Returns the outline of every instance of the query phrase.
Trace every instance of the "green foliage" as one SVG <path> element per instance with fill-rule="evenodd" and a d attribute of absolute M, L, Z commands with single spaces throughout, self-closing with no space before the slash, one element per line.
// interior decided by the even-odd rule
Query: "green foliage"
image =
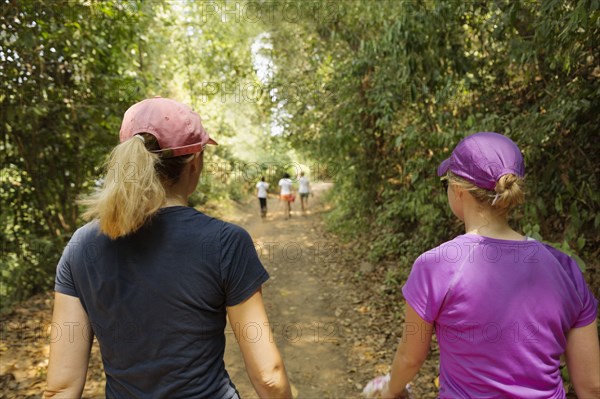
<path fill-rule="evenodd" d="M 209 85 L 256 80 L 250 53 L 250 39 L 258 34 L 258 25 L 223 23 L 220 16 L 202 14 L 203 2 L 81 1 L 41 1 L 5 1 L 0 8 L 0 129 L 2 136 L 0 143 L 0 198 L 2 206 L 0 235 L 2 252 L 0 263 L 0 303 L 2 310 L 32 294 L 52 287 L 56 265 L 67 240 L 82 222 L 76 198 L 94 188 L 102 173 L 101 166 L 107 154 L 118 141 L 118 133 L 123 113 L 132 104 L 144 98 L 160 94 L 188 103 L 201 113 L 206 129 L 222 143 L 222 138 L 234 136 L 239 114 L 246 113 L 252 124 L 260 125 L 262 117 L 257 104 L 236 102 L 203 90 Z M 210 199 L 229 198 L 240 200 L 247 190 L 247 183 L 217 176 L 212 181 L 204 180 L 191 200 L 195 204 L 202 204 Z M 204 161 L 220 164 L 243 162 L 224 145 L 209 149 Z"/>
<path fill-rule="evenodd" d="M 568 2 L 377 2 L 348 2 L 327 18 L 307 18 L 295 24 L 280 22 L 273 25 L 273 41 L 278 83 L 313 88 L 315 95 L 305 96 L 301 102 L 291 97 L 279 98 L 286 111 L 287 136 L 292 143 L 321 162 L 335 162 L 343 172 L 336 180 L 335 210 L 328 217 L 333 228 L 367 245 L 371 260 L 398 259 L 407 269 L 418 254 L 462 232 L 447 206 L 447 200 L 434 171 L 462 137 L 478 131 L 494 131 L 506 134 L 519 144 L 527 162 L 527 204 L 514 214 L 514 225 L 537 238 L 545 238 L 570 254 L 577 252 L 585 258 L 596 259 L 599 250 L 598 183 L 598 140 L 591 138 L 600 125 L 600 94 L 597 39 L 600 35 L 598 2 Z"/>
<path fill-rule="evenodd" d="M 395 1 L 307 2 L 299 18 L 266 18 L 253 21 L 203 13 L 203 2 L 81 1 L 5 2 L 0 9 L 0 40 L 1 170 L 0 177 L 2 306 L 51 286 L 55 266 L 66 240 L 81 223 L 75 197 L 94 188 L 102 160 L 116 141 L 123 110 L 138 99 L 158 94 L 174 97 L 199 109 L 207 129 L 222 145 L 206 152 L 205 164 L 229 170 L 247 162 L 277 164 L 266 177 L 274 188 L 294 152 L 316 163 L 337 185 L 331 197 L 336 206 L 327 217 L 333 229 L 364 244 L 371 260 L 397 260 L 402 268 L 388 272 L 388 283 L 400 280 L 416 255 L 462 231 L 449 209 L 434 170 L 463 136 L 479 131 L 498 131 L 512 137 L 522 149 L 527 163 L 528 203 L 514 214 L 514 224 L 535 238 L 545 238 L 570 254 L 579 253 L 587 261 L 587 270 L 596 270 L 599 245 L 598 141 L 591 137 L 600 125 L 600 94 L 597 38 L 600 34 L 598 1 L 506 2 L 415 2 Z M 192 202 L 201 205 L 212 199 L 240 199 L 253 188 L 257 178 L 225 172 L 209 173 L 208 166 Z M 252 44 L 267 43 L 261 51 L 274 61 L 272 81 L 261 81 L 253 63 Z M 263 93 L 255 101 L 228 93 L 251 85 L 263 85 Z M 280 15 L 284 3 L 275 2 L 270 15 Z M 284 133 L 274 138 L 270 132 L 274 122 Z M 210 3 L 224 7 L 225 0 Z"/>
<path fill-rule="evenodd" d="M 128 57 L 134 46 L 129 38 L 137 34 L 136 26 L 142 18 L 138 10 L 142 3 L 123 3 L 119 2 L 85 3 L 48 1 L 44 2 L 9 2 L 1 7 L 2 31 L 0 49 L 2 61 L 0 72 L 0 100 L 2 112 L 1 176 L 2 194 L 2 289 L 0 293 L 2 307 L 51 286 L 55 266 L 66 238 L 71 234 L 78 222 L 78 210 L 74 200 L 79 193 L 92 185 L 95 175 L 94 166 L 115 141 L 114 131 L 124 106 L 137 96 L 128 89 L 134 79 L 126 77 Z"/>

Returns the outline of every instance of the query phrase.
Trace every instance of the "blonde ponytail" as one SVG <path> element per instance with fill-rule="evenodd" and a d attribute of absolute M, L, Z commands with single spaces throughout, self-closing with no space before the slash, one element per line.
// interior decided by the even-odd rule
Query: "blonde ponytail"
<path fill-rule="evenodd" d="M 78 201 L 87 208 L 83 215 L 84 220 L 98 219 L 101 231 L 112 239 L 125 236 L 136 231 L 164 204 L 166 195 L 157 168 L 160 161 L 159 156 L 148 151 L 144 141 L 135 136 L 116 146 L 109 156 L 105 164 L 106 174 L 102 189 Z M 152 135 L 143 135 L 147 137 Z"/>
<path fill-rule="evenodd" d="M 489 190 L 481 188 L 462 178 L 448 171 L 447 175 L 449 183 L 456 185 L 468 192 L 479 202 L 493 208 L 499 215 L 505 215 L 520 204 L 524 203 L 524 179 L 513 174 L 509 174 L 501 176 L 493 190 Z"/>

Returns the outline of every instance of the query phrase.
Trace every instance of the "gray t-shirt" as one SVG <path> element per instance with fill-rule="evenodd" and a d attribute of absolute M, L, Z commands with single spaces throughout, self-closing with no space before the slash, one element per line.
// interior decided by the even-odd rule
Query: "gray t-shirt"
<path fill-rule="evenodd" d="M 98 338 L 106 375 L 106 398 L 237 398 L 238 394 L 225 369 L 223 359 L 225 345 L 226 307 L 238 304 L 251 296 L 269 277 L 258 257 L 251 236 L 241 227 L 212 218 L 192 208 L 176 206 L 162 209 L 138 231 L 128 236 L 112 240 L 100 233 L 97 222 L 90 222 L 76 231 L 64 251 L 57 268 L 55 291 L 79 298 L 90 320 L 94 334 Z M 86 334 L 84 326 L 65 326 L 63 330 Z"/>

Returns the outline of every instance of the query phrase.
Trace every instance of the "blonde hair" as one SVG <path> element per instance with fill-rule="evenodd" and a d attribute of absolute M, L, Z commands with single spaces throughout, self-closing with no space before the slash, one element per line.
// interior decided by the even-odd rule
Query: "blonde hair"
<path fill-rule="evenodd" d="M 467 191 L 479 202 L 490 207 L 496 211 L 501 215 L 505 215 L 517 206 L 524 203 L 524 179 L 514 174 L 508 174 L 501 176 L 495 186 L 494 190 L 489 190 L 481 188 L 449 171 L 447 175 L 449 183 L 457 186 Z"/>
<path fill-rule="evenodd" d="M 142 134 L 144 140 L 134 137 L 116 146 L 109 155 L 104 165 L 106 172 L 103 184 L 101 189 L 79 200 L 78 203 L 87 208 L 83 215 L 84 220 L 98 219 L 101 232 L 114 239 L 127 235 L 136 231 L 158 211 L 166 200 L 165 184 L 173 184 L 177 182 L 183 167 L 193 156 L 182 156 L 163 160 L 156 154 L 149 151 L 161 148 L 152 134 Z"/>

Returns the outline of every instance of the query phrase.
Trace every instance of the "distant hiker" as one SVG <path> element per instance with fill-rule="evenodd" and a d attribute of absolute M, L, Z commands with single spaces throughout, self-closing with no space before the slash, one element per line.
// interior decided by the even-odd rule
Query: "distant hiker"
<path fill-rule="evenodd" d="M 291 203 L 295 200 L 295 196 L 293 192 L 293 188 L 292 187 L 293 183 L 288 173 L 284 173 L 283 178 L 279 180 L 280 194 L 280 200 L 284 201 L 284 211 L 285 219 L 289 219 L 291 216 Z"/>
<path fill-rule="evenodd" d="M 124 116 L 120 132 L 120 143 L 111 152 L 102 189 L 81 202 L 88 207 L 84 217 L 94 219 L 76 231 L 64 251 L 57 268 L 52 326 L 58 329 L 56 339 L 51 341 L 46 390 L 43 397 L 80 398 L 85 384 L 93 335 L 98 339 L 106 377 L 106 398 L 240 398 L 224 366 L 225 332 L 227 317 L 236 336 L 251 381 L 259 397 L 291 398 L 291 390 L 280 354 L 271 336 L 262 297 L 261 286 L 269 277 L 258 257 L 250 235 L 240 227 L 208 216 L 188 206 L 188 198 L 196 188 L 203 166 L 203 155 L 206 144 L 216 144 L 202 127 L 200 117 L 187 106 L 166 98 L 156 97 L 139 102 L 128 109 Z M 247 334 L 246 326 L 258 326 L 258 334 Z"/>
<path fill-rule="evenodd" d="M 600 391 L 600 353 L 597 330 L 597 300 L 587 286 L 576 260 L 551 246 L 525 236 L 511 228 L 506 217 L 514 207 L 523 202 L 524 161 L 518 146 L 507 137 L 496 133 L 484 132 L 468 136 L 457 145 L 450 157 L 440 164 L 436 172 L 448 186 L 446 190 L 450 210 L 465 224 L 465 233 L 419 256 L 402 290 L 406 303 L 405 329 L 392 364 L 389 383 L 380 378 L 366 388 L 381 386 L 379 393 L 382 398 L 406 397 L 405 386 L 418 372 L 428 353 L 433 332 L 437 335 L 440 356 L 439 398 L 565 398 L 560 366 L 561 355 L 565 354 L 570 379 L 579 398 L 598 398 Z"/>
<path fill-rule="evenodd" d="M 267 216 L 267 192 L 269 185 L 269 184 L 265 182 L 265 178 L 261 176 L 261 181 L 259 181 L 256 185 L 257 191 L 257 195 L 259 200 L 259 204 L 261 213 L 261 217 L 264 218 Z"/>
<path fill-rule="evenodd" d="M 299 181 L 299 193 L 301 204 L 302 213 L 306 213 L 306 208 L 308 204 L 308 198 L 311 191 L 310 187 L 310 183 L 308 179 L 305 175 L 303 171 L 301 171 Z"/>

